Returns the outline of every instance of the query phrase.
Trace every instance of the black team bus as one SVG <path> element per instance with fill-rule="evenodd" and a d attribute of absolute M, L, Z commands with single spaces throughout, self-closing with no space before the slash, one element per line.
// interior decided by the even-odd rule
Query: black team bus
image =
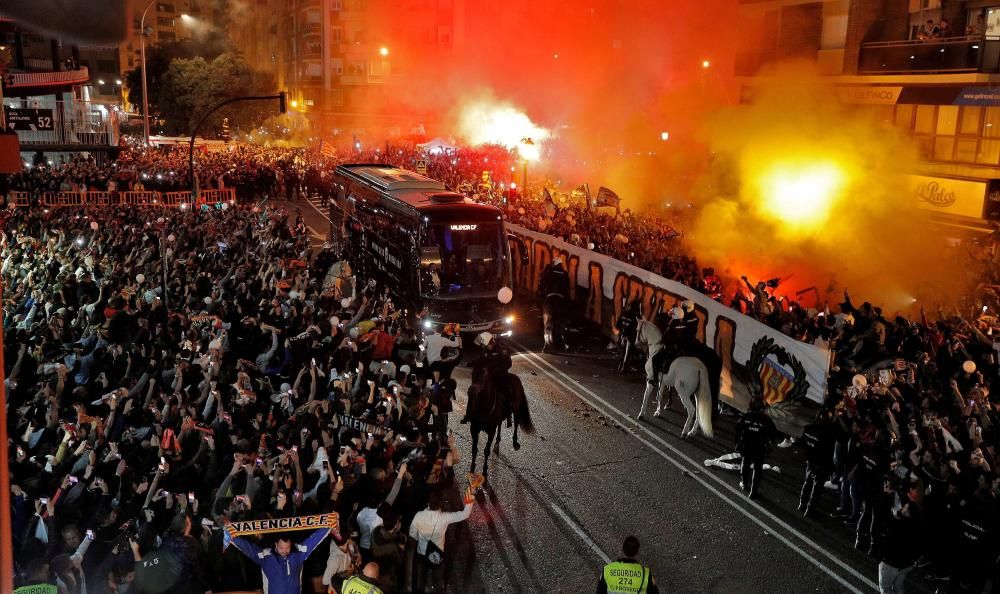
<path fill-rule="evenodd" d="M 342 225 L 351 263 L 362 278 L 379 280 L 390 288 L 396 305 L 414 315 L 426 308 L 427 314 L 418 321 L 426 331 L 451 323 L 458 323 L 463 333 L 487 331 L 510 335 L 514 320 L 510 305 L 513 293 L 510 241 L 518 245 L 523 260 L 527 260 L 527 250 L 516 237 L 507 234 L 500 209 L 471 201 L 458 193 L 447 190 L 443 183 L 410 171 L 384 164 L 345 164 L 337 167 L 332 179 L 336 197 L 330 208 L 331 225 Z"/>

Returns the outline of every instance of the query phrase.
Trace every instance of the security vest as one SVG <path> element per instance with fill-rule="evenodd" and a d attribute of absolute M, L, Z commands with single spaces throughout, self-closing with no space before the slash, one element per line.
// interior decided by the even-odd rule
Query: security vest
<path fill-rule="evenodd" d="M 47 584 L 37 584 L 35 585 L 30 585 L 19 587 L 14 590 L 14 594 L 57 594 L 59 588 L 55 585 Z"/>
<path fill-rule="evenodd" d="M 382 590 L 378 587 L 367 582 L 361 576 L 353 576 L 344 582 L 340 590 L 341 594 L 383 594 Z"/>
<path fill-rule="evenodd" d="M 605 565 L 603 572 L 603 576 L 607 589 L 608 594 L 645 594 L 649 585 L 650 575 L 649 569 L 638 563 L 621 561 L 616 561 Z"/>

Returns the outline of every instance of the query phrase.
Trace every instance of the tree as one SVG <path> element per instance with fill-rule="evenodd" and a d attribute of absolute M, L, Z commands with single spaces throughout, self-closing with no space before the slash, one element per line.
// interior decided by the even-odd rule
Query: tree
<path fill-rule="evenodd" d="M 157 113 L 157 90 L 172 61 L 176 59 L 190 59 L 200 56 L 209 60 L 214 59 L 226 51 L 228 40 L 223 36 L 211 32 L 198 38 L 166 42 L 154 45 L 147 45 L 146 52 L 147 86 L 150 91 L 150 113 Z M 128 101 L 136 112 L 141 112 L 142 98 L 142 84 L 141 63 L 132 70 L 126 73 L 125 84 Z"/>
<path fill-rule="evenodd" d="M 230 98 L 249 95 L 266 95 L 275 93 L 273 81 L 267 76 L 253 70 L 239 54 L 226 52 L 211 60 L 200 57 L 172 60 L 156 89 L 150 87 L 150 98 L 155 102 L 160 118 L 165 121 L 165 133 L 172 135 L 185 135 L 190 133 L 195 125 L 214 105 Z M 215 114 L 202 126 L 201 133 L 207 136 L 218 135 L 223 117 L 229 117 L 231 129 L 245 130 L 258 125 L 277 109 L 277 104 L 271 105 L 260 103 L 239 103 L 226 107 Z"/>

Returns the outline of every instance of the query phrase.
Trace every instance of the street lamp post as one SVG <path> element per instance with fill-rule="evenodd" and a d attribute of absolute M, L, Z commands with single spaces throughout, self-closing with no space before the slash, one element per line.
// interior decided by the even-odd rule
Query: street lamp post
<path fill-rule="evenodd" d="M 144 140 L 147 147 L 150 142 L 150 136 L 148 98 L 147 85 L 146 60 L 144 39 L 146 35 L 144 21 L 149 8 L 152 7 L 156 0 L 151 0 L 144 10 L 141 17 L 140 25 L 141 72 L 143 101 L 143 118 Z"/>
<path fill-rule="evenodd" d="M 522 195 L 526 195 L 528 188 L 527 182 L 528 168 L 528 163 L 531 151 L 532 151 L 535 143 L 531 137 L 522 139 L 521 145 L 524 147 L 532 147 L 530 148 L 522 148 L 520 151 L 523 161 L 522 182 Z"/>
<path fill-rule="evenodd" d="M 13 579 L 14 561 L 13 563 L 12 512 L 10 496 L 7 421 L 7 414 L 5 382 L 0 382 L 0 592 L 12 592 L 14 583 Z M 10 58 L 7 45 L 0 45 L 0 75 L 5 75 Z M 0 131 L 6 131 L 5 116 L 3 105 L 2 83 L 0 85 Z M 0 376 L 5 380 L 3 353 L 3 336 L 0 330 Z M 2 285 L 0 285 L 0 295 L 2 295 Z"/>

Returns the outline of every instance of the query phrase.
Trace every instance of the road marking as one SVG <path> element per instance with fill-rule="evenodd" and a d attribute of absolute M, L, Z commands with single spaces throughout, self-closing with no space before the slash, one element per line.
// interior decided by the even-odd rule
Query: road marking
<path fill-rule="evenodd" d="M 332 221 L 327 214 L 326 214 L 318 207 L 314 204 L 311 198 L 307 198 L 307 203 L 318 213 L 327 221 L 332 224 Z"/>
<path fill-rule="evenodd" d="M 583 385 L 519 343 L 512 341 L 522 350 L 527 362 L 591 406 L 612 418 L 611 411 L 632 423 L 627 424 L 615 419 L 628 432 L 678 469 L 689 472 L 691 478 L 699 483 L 734 509 L 771 534 L 850 591 L 859 594 L 863 592 L 810 553 L 791 541 L 772 526 L 766 523 L 743 506 L 738 504 L 706 480 L 705 476 L 752 506 L 755 510 L 824 556 L 859 581 L 873 590 L 878 591 L 877 584 L 755 502 L 746 499 L 733 487 L 713 474 L 701 474 L 702 466 L 681 451 L 648 428 L 642 425 Z M 641 435 L 636 429 L 641 431 L 698 470 L 698 474 L 691 473 L 688 468 Z M 574 385 L 575 389 L 554 374 L 561 376 Z M 598 404 L 583 394 L 589 394 Z"/>
<path fill-rule="evenodd" d="M 578 524 L 571 519 L 567 513 L 550 501 L 549 506 L 587 545 L 601 558 L 602 562 L 606 564 L 611 562 L 611 558 L 594 542 Z"/>
<path fill-rule="evenodd" d="M 579 524 L 572 519 L 568 513 L 551 501 L 547 501 L 547 505 L 554 512 L 564 521 L 569 528 L 573 530 L 588 547 L 606 564 L 611 562 L 611 558 L 588 535 Z M 523 476 L 512 466 L 511 462 L 498 455 L 498 460 L 504 460 L 508 468 L 517 480 L 528 482 L 527 478 Z M 465 407 L 456 401 L 453 406 L 455 413 L 460 412 L 464 412 Z M 467 442 L 472 441 L 460 434 L 459 438 Z M 461 370 L 455 369 L 461 376 L 462 374 Z M 513 356 L 521 355 L 521 353 L 517 353 Z M 464 377 L 462 381 L 466 381 Z"/>

